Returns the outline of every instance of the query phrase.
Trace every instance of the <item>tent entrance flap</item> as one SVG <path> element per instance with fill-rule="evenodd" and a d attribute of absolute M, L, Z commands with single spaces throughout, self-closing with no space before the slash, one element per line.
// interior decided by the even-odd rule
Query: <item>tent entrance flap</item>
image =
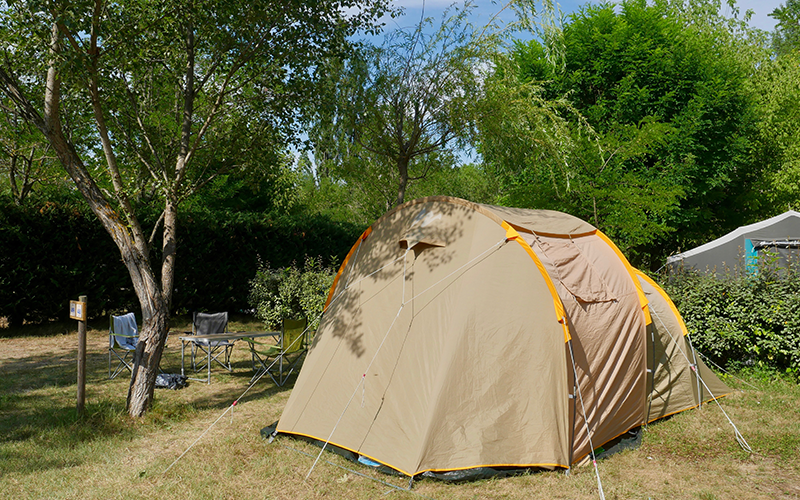
<path fill-rule="evenodd" d="M 604 281 L 601 275 L 594 266 L 582 253 L 577 244 L 571 239 L 556 238 L 537 236 L 534 241 L 551 262 L 555 269 L 559 280 L 567 290 L 580 302 L 588 303 L 607 302 L 619 299 L 611 291 Z"/>

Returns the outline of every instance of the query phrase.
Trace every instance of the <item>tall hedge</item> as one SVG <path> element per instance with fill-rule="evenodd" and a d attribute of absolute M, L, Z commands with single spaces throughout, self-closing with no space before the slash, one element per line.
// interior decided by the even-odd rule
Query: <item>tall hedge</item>
<path fill-rule="evenodd" d="M 800 374 L 800 267 L 793 264 L 781 270 L 772 266 L 762 266 L 758 273 L 748 276 L 728 276 L 720 278 L 690 272 L 668 277 L 665 281 L 665 288 L 672 298 L 682 315 L 696 347 L 721 365 L 735 368 L 754 365 Z"/>
<path fill-rule="evenodd" d="M 308 256 L 320 258 L 321 265 L 326 266 L 342 260 L 364 228 L 349 224 L 334 222 L 323 216 L 310 214 L 273 216 L 251 213 L 226 213 L 195 212 L 183 214 L 179 227 L 178 260 L 176 271 L 174 308 L 180 311 L 190 311 L 203 309 L 237 311 L 248 309 L 249 282 L 253 279 L 261 263 L 277 268 L 303 264 Z"/>
<path fill-rule="evenodd" d="M 68 301 L 82 295 L 89 295 L 89 315 L 96 317 L 118 310 L 136 310 L 138 305 L 127 271 L 113 242 L 94 216 L 79 200 L 41 201 L 31 200 L 23 206 L 17 206 L 7 197 L 0 196 L 0 317 L 5 317 L 13 324 L 63 319 L 68 316 Z M 320 257 L 324 265 L 341 260 L 363 229 L 351 224 L 338 223 L 315 214 L 277 215 L 219 210 L 213 211 L 194 208 L 179 214 L 179 235 L 173 310 L 179 313 L 200 310 L 223 310 L 234 312 L 248 309 L 249 282 L 255 275 L 260 261 L 275 267 L 283 267 L 304 262 L 306 255 Z M 145 218 L 144 225 L 152 227 L 157 218 L 156 214 Z M 154 250 L 153 259 L 157 262 L 160 253 Z"/>
<path fill-rule="evenodd" d="M 99 224 L 76 203 L 48 201 L 15 206 L 8 197 L 0 197 L 0 317 L 6 317 L 12 325 L 20 325 L 24 321 L 38 322 L 68 317 L 68 301 L 84 294 L 89 296 L 91 313 L 112 307 L 130 308 L 135 302 L 127 272 L 112 241 Z"/>

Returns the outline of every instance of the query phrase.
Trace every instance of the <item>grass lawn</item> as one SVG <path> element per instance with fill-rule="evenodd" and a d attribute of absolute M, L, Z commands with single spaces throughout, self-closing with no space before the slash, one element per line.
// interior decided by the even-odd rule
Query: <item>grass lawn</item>
<path fill-rule="evenodd" d="M 380 475 L 325 451 L 309 479 L 304 480 L 320 448 L 283 436 L 269 444 L 259 436 L 259 430 L 278 419 L 289 395 L 291 383 L 280 389 L 264 378 L 243 397 L 251 376 L 249 354 L 243 342 L 234 348 L 234 372 L 213 371 L 211 384 L 194 382 L 180 391 L 157 389 L 154 408 L 142 419 L 129 419 L 124 410 L 128 381 L 126 375 L 108 381 L 107 324 L 89 325 L 85 417 L 76 418 L 76 322 L 43 328 L 27 327 L 17 332 L 0 329 L 0 458 L 0 498 L 95 499 L 151 498 L 170 499 L 420 498 L 484 499 L 489 498 L 598 499 L 597 482 L 591 466 L 577 468 L 568 476 L 558 471 L 462 484 L 447 484 L 426 479 L 416 482 L 412 493 L 399 491 L 339 467 L 349 468 L 381 481 L 407 486 L 402 478 Z M 800 386 L 788 380 L 754 373 L 740 375 L 758 390 L 729 377 L 723 380 L 737 391 L 720 402 L 754 450 L 753 454 L 744 453 L 735 441 L 732 429 L 715 403 L 650 425 L 644 432 L 642 446 L 599 462 L 606 499 L 800 499 Z M 180 373 L 180 343 L 175 335 L 170 338 L 161 368 L 170 373 Z M 231 324 L 232 331 L 261 329 L 258 323 L 245 319 Z M 166 469 L 197 440 L 197 444 L 165 473 Z M 185 330 L 189 324 L 176 319 L 176 329 Z M 234 410 L 220 418 L 224 411 L 239 398 Z"/>

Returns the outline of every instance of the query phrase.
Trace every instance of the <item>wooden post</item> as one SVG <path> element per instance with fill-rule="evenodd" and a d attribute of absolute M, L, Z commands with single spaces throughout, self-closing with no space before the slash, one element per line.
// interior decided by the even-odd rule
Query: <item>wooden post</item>
<path fill-rule="evenodd" d="M 86 341 L 86 318 L 87 296 L 83 295 L 79 297 L 78 302 L 82 303 L 83 319 L 78 320 L 78 354 L 77 377 L 77 411 L 80 416 L 84 413 L 85 399 Z"/>

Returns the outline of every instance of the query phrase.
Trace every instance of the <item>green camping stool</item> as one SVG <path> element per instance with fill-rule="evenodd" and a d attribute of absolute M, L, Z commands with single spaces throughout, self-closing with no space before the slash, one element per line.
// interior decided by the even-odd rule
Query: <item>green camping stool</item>
<path fill-rule="evenodd" d="M 307 320 L 284 319 L 278 345 L 266 344 L 258 341 L 251 337 L 246 337 L 242 339 L 249 343 L 255 373 L 251 379 L 251 384 L 267 373 L 277 386 L 283 386 L 297 367 L 307 351 L 307 343 L 306 332 Z"/>

